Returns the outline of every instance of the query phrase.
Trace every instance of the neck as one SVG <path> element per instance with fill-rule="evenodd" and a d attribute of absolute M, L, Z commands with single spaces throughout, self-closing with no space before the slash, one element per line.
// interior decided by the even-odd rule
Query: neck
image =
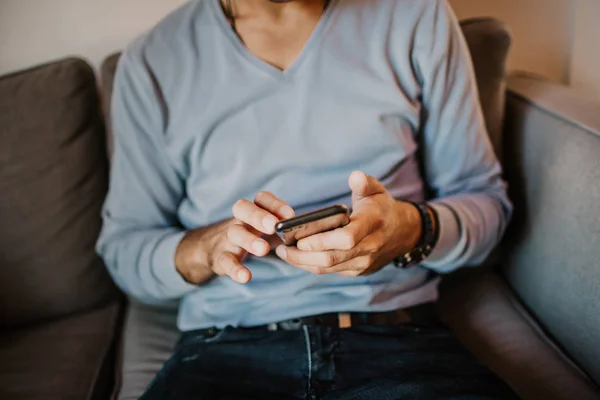
<path fill-rule="evenodd" d="M 258 17 L 276 20 L 280 20 L 302 14 L 321 14 L 325 6 L 327 0 L 229 0 L 232 5 L 233 16 L 237 19 Z M 224 7 L 226 7 L 227 0 L 220 0 Z"/>

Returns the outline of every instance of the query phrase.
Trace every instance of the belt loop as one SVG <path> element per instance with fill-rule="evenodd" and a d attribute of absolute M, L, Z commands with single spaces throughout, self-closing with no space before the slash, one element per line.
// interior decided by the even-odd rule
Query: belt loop
<path fill-rule="evenodd" d="M 338 322 L 339 328 L 346 329 L 344 328 L 349 328 L 352 326 L 351 315 L 350 313 L 338 313 Z"/>

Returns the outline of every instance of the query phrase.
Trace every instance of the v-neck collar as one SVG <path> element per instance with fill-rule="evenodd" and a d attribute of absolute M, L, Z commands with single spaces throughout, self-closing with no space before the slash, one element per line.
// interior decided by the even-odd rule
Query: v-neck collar
<path fill-rule="evenodd" d="M 289 67 L 284 70 L 278 68 L 259 58 L 246 47 L 241 40 L 235 33 L 231 27 L 225 15 L 221 5 L 220 0 L 208 0 L 211 4 L 211 8 L 218 22 L 220 27 L 233 45 L 247 60 L 259 68 L 272 75 L 278 78 L 285 78 L 294 74 L 308 55 L 313 47 L 319 42 L 326 27 L 328 21 L 338 0 L 332 0 L 321 16 L 318 22 L 306 43 L 297 57 Z"/>

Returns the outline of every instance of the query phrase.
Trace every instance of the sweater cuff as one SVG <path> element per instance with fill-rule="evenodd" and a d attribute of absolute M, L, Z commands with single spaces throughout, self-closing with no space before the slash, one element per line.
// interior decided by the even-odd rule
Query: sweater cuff
<path fill-rule="evenodd" d="M 454 211 L 447 205 L 440 203 L 430 203 L 429 205 L 437 212 L 439 225 L 437 228 L 439 231 L 439 238 L 431 254 L 420 264 L 425 267 L 440 272 L 447 272 L 449 265 L 458 257 L 457 253 L 461 252 L 464 247 L 464 242 L 465 238 L 462 237 L 460 224 Z"/>
<path fill-rule="evenodd" d="M 165 293 L 172 293 L 176 297 L 182 296 L 198 288 L 197 287 L 185 281 L 181 275 L 177 270 L 175 264 L 175 253 L 178 246 L 186 233 L 185 231 L 176 231 L 168 234 L 156 245 L 152 261 L 152 271 L 160 285 L 162 285 Z"/>

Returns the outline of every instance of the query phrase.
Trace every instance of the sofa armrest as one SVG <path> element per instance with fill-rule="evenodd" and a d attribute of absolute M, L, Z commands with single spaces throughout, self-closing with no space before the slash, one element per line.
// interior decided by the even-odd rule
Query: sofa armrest
<path fill-rule="evenodd" d="M 600 256 L 600 238 L 597 232 L 600 225 L 600 156 L 600 102 L 564 86 L 527 76 L 513 76 L 508 79 L 507 103 L 505 120 L 503 164 L 511 198 L 516 205 L 513 220 L 499 251 L 498 270 L 470 269 L 445 277 L 441 285 L 438 306 L 440 317 L 473 354 L 500 376 L 524 399 L 600 399 L 600 365 L 597 361 L 600 353 L 600 315 L 596 312 L 600 291 L 600 271 L 597 267 Z"/>
<path fill-rule="evenodd" d="M 600 99 L 596 99 L 588 96 L 567 86 L 562 85 L 529 75 L 516 74 L 509 77 L 507 83 L 509 95 L 519 98 L 534 107 L 542 110 L 567 123 L 572 124 L 597 136 L 600 137 Z"/>
<path fill-rule="evenodd" d="M 509 194 L 515 206 L 513 218 L 502 247 L 502 275 L 521 302 L 545 331 L 600 386 L 600 317 L 597 306 L 600 295 L 600 271 L 597 266 L 600 255 L 600 112 L 600 102 L 566 86 L 525 76 L 514 76 L 509 79 L 508 86 L 504 138 L 504 168 L 509 187 Z"/>
<path fill-rule="evenodd" d="M 569 400 L 574 399 L 591 400 L 600 398 L 600 391 L 564 354 L 548 337 L 541 328 L 520 303 L 503 278 L 497 273 L 483 268 L 462 270 L 445 278 L 440 288 L 440 298 L 437 307 L 440 318 L 466 347 L 484 364 L 500 377 L 524 400 Z"/>

